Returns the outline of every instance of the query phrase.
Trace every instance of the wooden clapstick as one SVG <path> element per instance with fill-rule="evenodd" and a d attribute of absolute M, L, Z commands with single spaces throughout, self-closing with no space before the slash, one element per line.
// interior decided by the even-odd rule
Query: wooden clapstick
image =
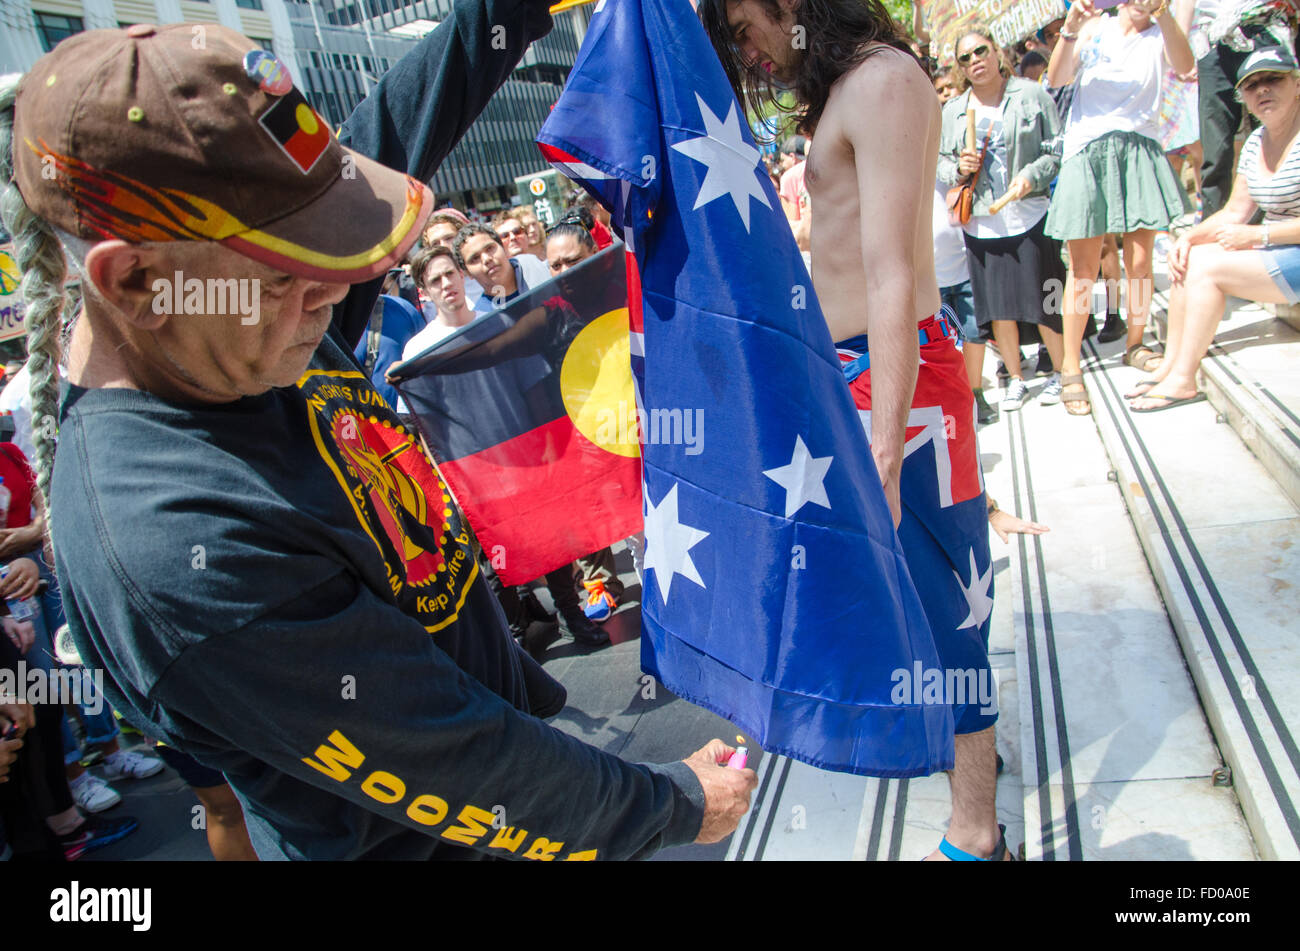
<path fill-rule="evenodd" d="M 972 104 L 968 109 L 966 115 L 966 149 L 973 151 L 976 149 L 976 108 Z"/>
<path fill-rule="evenodd" d="M 1003 208 L 1014 200 L 1017 200 L 1013 193 L 1009 191 L 995 201 L 990 207 L 988 213 L 990 215 L 997 215 Z"/>

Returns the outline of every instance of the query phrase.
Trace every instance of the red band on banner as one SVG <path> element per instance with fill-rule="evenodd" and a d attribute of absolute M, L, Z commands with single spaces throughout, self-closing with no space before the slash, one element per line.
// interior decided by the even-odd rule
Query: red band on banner
<path fill-rule="evenodd" d="M 580 434 L 566 415 L 497 446 L 439 465 L 439 470 L 453 490 L 484 549 L 484 555 L 505 584 L 527 583 L 574 560 L 574 552 L 592 553 L 641 530 L 641 460 L 609 453 Z"/>

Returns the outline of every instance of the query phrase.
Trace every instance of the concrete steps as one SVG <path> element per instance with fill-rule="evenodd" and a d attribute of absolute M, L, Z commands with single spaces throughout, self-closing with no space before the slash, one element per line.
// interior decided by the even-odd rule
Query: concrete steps
<path fill-rule="evenodd" d="M 1300 757 L 1294 737 L 1300 728 L 1300 551 L 1290 551 L 1300 536 L 1300 512 L 1281 484 L 1296 474 L 1283 453 L 1268 454 L 1288 438 L 1269 403 L 1269 392 L 1246 368 L 1265 363 L 1257 356 L 1242 360 L 1233 345 L 1246 341 L 1268 343 L 1289 330 L 1258 309 L 1239 308 L 1223 332 L 1216 353 L 1205 362 L 1203 386 L 1214 401 L 1150 415 L 1132 415 L 1121 395 L 1138 380 L 1138 371 L 1122 366 L 1118 353 L 1085 343 L 1085 371 L 1097 428 L 1122 496 L 1228 771 L 1216 774 L 1216 783 L 1232 783 L 1261 858 L 1300 858 Z M 1260 449 L 1259 459 L 1247 446 Z"/>

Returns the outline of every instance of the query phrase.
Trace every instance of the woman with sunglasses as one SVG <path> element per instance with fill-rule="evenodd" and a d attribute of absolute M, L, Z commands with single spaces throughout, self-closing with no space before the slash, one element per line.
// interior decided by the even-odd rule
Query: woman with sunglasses
<path fill-rule="evenodd" d="M 1196 373 L 1224 313 L 1227 294 L 1264 303 L 1300 303 L 1300 73 L 1289 49 L 1269 45 L 1251 54 L 1240 69 L 1236 92 L 1249 112 L 1261 123 L 1243 146 L 1232 192 L 1225 207 L 1179 238 L 1168 258 L 1172 287 L 1165 358 L 1158 370 L 1127 395 L 1133 412 L 1153 412 L 1205 399 L 1196 386 Z M 1261 225 L 1248 224 L 1259 209 L 1265 213 Z"/>
<path fill-rule="evenodd" d="M 1151 298 L 1151 257 L 1155 234 L 1189 209 L 1188 199 L 1161 148 L 1159 111 L 1166 68 L 1188 75 L 1196 65 L 1188 40 L 1163 0 L 1138 0 L 1120 5 L 1116 16 L 1099 16 L 1091 0 L 1076 0 L 1070 9 L 1046 73 L 1052 87 L 1077 84 L 1063 139 L 1061 171 L 1046 223 L 1047 233 L 1068 243 L 1070 270 L 1063 301 L 1064 328 L 1063 399 L 1070 415 L 1089 415 L 1091 408 L 1083 382 L 1080 353 L 1085 323 L 1090 323 L 1092 287 L 1098 273 L 1103 239 L 1108 232 L 1122 235 L 1125 271 L 1128 279 L 1128 321 L 1125 363 L 1143 369 L 1156 357 L 1142 342 Z"/>
<path fill-rule="evenodd" d="M 978 344 L 988 340 L 988 324 L 1010 377 L 1001 406 L 1003 411 L 1019 410 L 1027 394 L 1019 359 L 1022 327 L 1028 338 L 1042 340 L 1058 369 L 1061 358 L 1060 316 L 1045 311 L 1044 289 L 1065 283 L 1059 243 L 1043 233 L 1048 209 L 1048 188 L 1060 165 L 1050 146 L 1060 127 L 1056 106 L 1044 88 L 1031 81 L 1013 76 L 989 30 L 975 27 L 957 40 L 955 47 L 959 78 L 969 88 L 944 105 L 938 173 L 940 180 L 950 185 L 978 171 L 971 216 L 964 233 L 974 306 L 980 324 L 978 336 L 967 342 Z M 1041 395 L 1044 402 L 1059 402 L 1061 387 L 1055 374 Z M 977 149 L 969 149 L 967 112 L 974 111 Z M 1014 199 L 995 213 L 991 207 L 1007 194 Z"/>

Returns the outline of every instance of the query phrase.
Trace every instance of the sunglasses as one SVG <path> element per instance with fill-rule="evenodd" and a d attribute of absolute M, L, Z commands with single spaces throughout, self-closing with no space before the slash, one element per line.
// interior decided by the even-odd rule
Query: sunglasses
<path fill-rule="evenodd" d="M 981 44 L 973 49 L 956 57 L 958 63 L 964 66 L 970 63 L 973 58 L 984 58 L 991 52 L 991 48 L 986 44 Z"/>
<path fill-rule="evenodd" d="M 496 234 L 503 240 L 515 237 L 523 237 L 527 235 L 525 229 L 519 228 L 513 229 L 497 229 Z"/>

